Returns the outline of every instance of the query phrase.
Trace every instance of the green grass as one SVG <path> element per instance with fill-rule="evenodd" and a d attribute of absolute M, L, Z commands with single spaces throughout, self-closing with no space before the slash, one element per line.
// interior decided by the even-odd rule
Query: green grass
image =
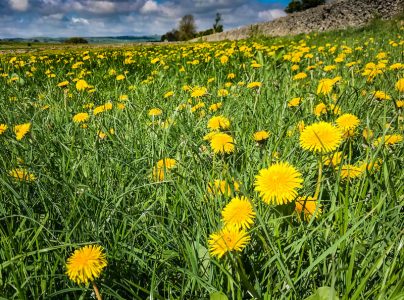
<path fill-rule="evenodd" d="M 16 62 L 10 64 L 11 55 L 0 56 L 0 72 L 9 76 L 0 78 L 0 121 L 9 127 L 0 137 L 0 296 L 7 299 L 89 299 L 92 288 L 76 285 L 67 278 L 65 263 L 75 248 L 96 242 L 105 248 L 108 265 L 97 282 L 104 299 L 207 299 L 214 291 L 222 291 L 231 299 L 250 299 L 252 288 L 261 299 L 304 299 L 323 286 L 333 287 L 341 299 L 402 299 L 404 295 L 403 207 L 404 199 L 403 143 L 388 147 L 374 147 L 363 139 L 362 130 L 368 127 L 374 131 L 375 138 L 388 134 L 403 132 L 403 111 L 394 104 L 402 95 L 394 87 L 404 70 L 388 70 L 389 65 L 402 61 L 402 45 L 392 46 L 389 41 L 401 42 L 403 32 L 396 21 L 354 31 L 341 31 L 318 35 L 207 44 L 203 48 L 197 44 L 149 47 L 90 49 L 90 57 L 79 69 L 71 69 L 74 63 L 83 59 L 85 49 L 53 50 L 18 56 Z M 323 210 L 321 217 L 301 223 L 294 212 L 294 203 L 278 206 L 264 204 L 254 189 L 254 180 L 259 170 L 279 161 L 287 161 L 303 173 L 304 185 L 298 195 L 313 195 L 316 188 L 318 157 L 299 147 L 299 133 L 295 126 L 302 119 L 307 125 L 320 120 L 334 122 L 337 117 L 329 113 L 316 118 L 312 111 L 319 102 L 334 103 L 331 96 L 318 96 L 316 92 L 319 79 L 343 77 L 333 92 L 343 113 L 355 114 L 360 120 L 355 136 L 342 144 L 339 149 L 346 155 L 345 163 L 381 160 L 380 169 L 349 181 L 341 179 L 341 169 L 324 167 L 319 200 Z M 221 228 L 220 213 L 231 197 L 208 194 L 208 184 L 215 179 L 236 180 L 241 183 L 239 194 L 252 198 L 257 215 L 255 224 L 250 230 L 251 242 L 242 252 L 229 255 L 219 260 L 208 255 L 208 236 Z M 209 117 L 222 114 L 231 120 L 230 132 L 236 143 L 236 152 L 226 156 L 213 156 L 208 143 L 203 141 Z M 336 70 L 325 72 L 320 67 L 307 73 L 309 77 L 301 82 L 292 80 L 291 62 L 283 60 L 283 56 L 294 51 L 300 40 L 310 46 L 326 46 L 325 52 L 309 49 L 314 57 L 300 60 L 300 72 L 321 60 L 326 65 L 337 64 Z M 189 93 L 181 88 L 185 85 L 207 87 L 209 94 L 203 97 L 205 115 L 175 108 L 190 99 Z M 87 111 L 83 104 L 101 105 L 109 101 L 113 103 L 114 109 L 92 117 L 85 130 L 73 122 L 75 113 Z M 165 156 L 176 159 L 179 166 L 162 182 L 153 182 L 151 175 L 154 164 Z M 388 59 L 384 72 L 369 83 L 361 74 L 366 63 L 379 61 L 374 57 L 380 52 L 386 52 Z M 29 183 L 13 179 L 7 173 L 18 166 L 28 168 L 38 179 Z M 97 90 L 93 93 L 77 92 L 72 81 L 82 72 L 91 71 L 83 78 Z M 166 129 L 153 123 L 147 112 L 154 107 L 160 107 L 164 113 L 158 120 L 172 119 L 173 124 Z M 20 142 L 12 131 L 13 125 L 32 122 L 32 129 Z M 257 146 L 251 137 L 254 132 L 263 128 L 271 133 L 266 145 Z M 385 90 L 393 99 L 384 101 L 372 99 L 373 90 Z M 236 85 L 239 81 L 264 83 L 258 91 Z M 343 51 L 343 44 L 353 49 L 341 64 L 333 60 Z M 227 97 L 218 97 L 217 92 L 227 82 L 234 82 Z M 287 108 L 287 102 L 294 97 L 305 98 L 299 108 Z M 118 99 L 123 93 L 129 97 L 124 110 L 117 109 Z M 113 127 L 116 133 L 101 140 L 97 135 L 97 130 L 107 131 Z M 227 64 L 220 64 L 220 57 L 230 48 L 234 49 Z M 209 112 L 208 105 L 222 101 L 224 106 L 216 113 Z M 123 64 L 127 50 L 132 53 L 134 64 Z M 65 80 L 71 81 L 67 93 L 56 85 Z M 114 76 L 128 71 L 125 81 L 116 81 Z M 18 74 L 23 81 L 8 82 L 12 74 Z M 253 59 L 264 66 L 255 70 L 250 67 Z M 244 45 L 251 48 L 249 56 L 238 50 Z M 358 65 L 348 69 L 344 64 L 357 60 Z M 164 100 L 163 94 L 174 90 L 174 96 Z M 236 79 L 227 80 L 228 73 L 236 73 Z M 150 63 L 156 56 L 165 62 Z M 46 74 L 47 69 L 56 76 L 50 79 Z M 332 46 L 336 47 L 334 54 L 327 51 Z M 109 75 L 110 68 L 116 70 L 116 75 Z M 197 58 L 200 64 L 187 64 Z M 97 59 L 97 54 L 104 54 L 105 59 Z M 241 261 L 245 272 L 239 271 Z M 206 83 L 214 76 L 215 82 Z M 186 72 L 178 71 L 184 65 Z"/>

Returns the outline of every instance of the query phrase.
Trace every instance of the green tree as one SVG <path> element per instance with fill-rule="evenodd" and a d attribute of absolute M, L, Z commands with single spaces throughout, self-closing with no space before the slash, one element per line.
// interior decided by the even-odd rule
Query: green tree
<path fill-rule="evenodd" d="M 215 23 L 213 24 L 213 28 L 214 32 L 223 32 L 223 25 L 221 24 L 222 18 L 222 17 L 220 13 L 216 13 Z"/>
<path fill-rule="evenodd" d="M 179 40 L 185 41 L 194 38 L 196 34 L 196 29 L 195 20 L 193 16 L 194 15 L 188 14 L 190 15 L 185 15 L 180 21 L 178 30 L 179 32 Z"/>

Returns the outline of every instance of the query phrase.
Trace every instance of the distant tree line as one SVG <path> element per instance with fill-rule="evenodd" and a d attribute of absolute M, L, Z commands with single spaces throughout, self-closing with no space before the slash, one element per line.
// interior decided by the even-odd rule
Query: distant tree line
<path fill-rule="evenodd" d="M 288 5 L 285 10 L 286 13 L 291 13 L 296 12 L 303 11 L 310 8 L 315 7 L 319 5 L 325 4 L 326 0 L 292 0 Z"/>
<path fill-rule="evenodd" d="M 66 39 L 64 42 L 64 43 L 69 44 L 87 44 L 88 42 L 87 40 L 81 37 L 73 37 Z"/>
<path fill-rule="evenodd" d="M 212 28 L 203 31 L 197 32 L 195 22 L 193 15 L 189 14 L 184 16 L 180 21 L 177 29 L 174 29 L 166 33 L 161 37 L 161 41 L 184 41 L 192 39 L 192 38 L 204 36 L 223 31 L 223 25 L 221 24 L 222 18 L 220 13 L 216 14 L 215 22 Z"/>

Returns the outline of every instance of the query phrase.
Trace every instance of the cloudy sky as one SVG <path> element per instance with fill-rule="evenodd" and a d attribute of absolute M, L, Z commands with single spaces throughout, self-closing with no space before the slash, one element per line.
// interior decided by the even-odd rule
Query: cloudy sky
<path fill-rule="evenodd" d="M 270 20 L 284 15 L 283 10 L 290 0 L 0 0 L 0 38 L 15 37 L 36 37 L 43 36 L 54 37 L 87 36 L 145 35 L 162 34 L 177 26 L 179 20 L 186 14 L 193 14 L 196 20 L 197 29 L 202 30 L 212 27 L 216 12 L 222 13 L 225 30 L 247 24 Z"/>

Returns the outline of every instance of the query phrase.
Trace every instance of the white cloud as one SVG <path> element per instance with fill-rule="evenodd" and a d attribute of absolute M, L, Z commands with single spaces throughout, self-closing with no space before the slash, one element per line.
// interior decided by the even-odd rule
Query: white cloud
<path fill-rule="evenodd" d="M 258 14 L 259 19 L 263 20 L 268 21 L 281 17 L 286 16 L 286 14 L 283 10 L 279 9 L 270 9 L 268 10 L 260 11 Z"/>
<path fill-rule="evenodd" d="M 91 1 L 90 5 L 88 5 L 88 9 L 90 12 L 97 13 L 109 13 L 114 12 L 115 8 L 115 4 L 113 2 L 107 1 Z"/>
<path fill-rule="evenodd" d="M 81 24 L 88 25 L 89 23 L 89 21 L 87 19 L 83 18 L 78 18 L 72 17 L 71 22 L 74 24 Z"/>
<path fill-rule="evenodd" d="M 9 4 L 12 9 L 18 11 L 25 11 L 27 10 L 29 5 L 28 0 L 9 0 Z"/>
<path fill-rule="evenodd" d="M 142 13 L 148 13 L 155 12 L 159 11 L 159 7 L 157 3 L 158 2 L 156 2 L 152 0 L 147 0 L 141 8 L 140 11 Z"/>

